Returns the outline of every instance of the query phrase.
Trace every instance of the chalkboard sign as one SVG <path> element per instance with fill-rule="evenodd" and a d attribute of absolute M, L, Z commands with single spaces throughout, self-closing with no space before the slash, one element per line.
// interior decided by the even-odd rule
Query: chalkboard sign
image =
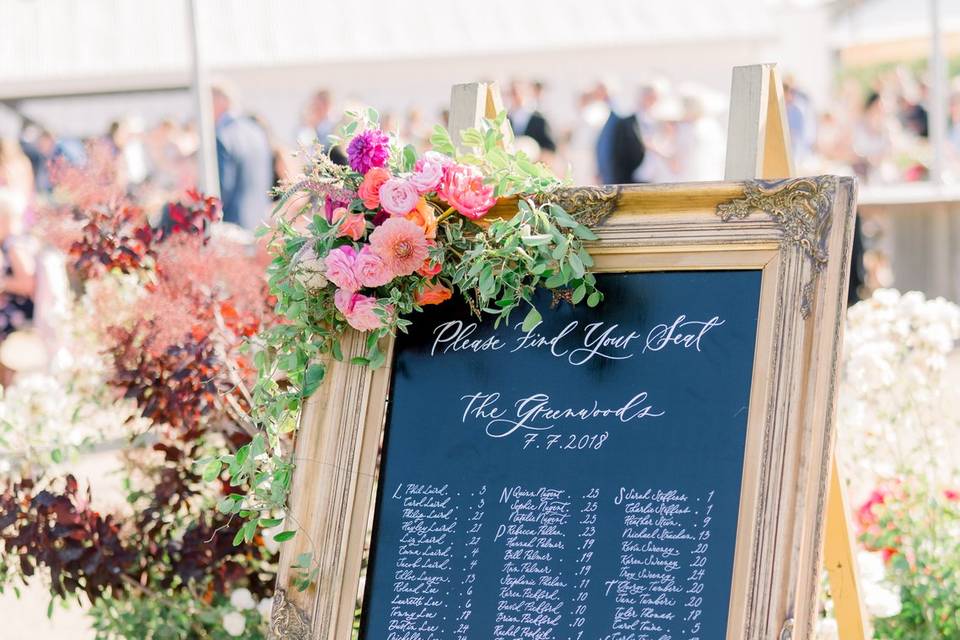
<path fill-rule="evenodd" d="M 561 640 L 720 639 L 726 637 L 761 286 L 761 270 L 734 270 L 615 273 L 597 275 L 606 302 L 594 309 L 561 303 L 552 311 L 549 291 L 538 295 L 544 321 L 528 333 L 515 322 L 498 328 L 469 314 L 465 305 L 449 302 L 418 316 L 409 334 L 397 337 L 360 640 Z"/>

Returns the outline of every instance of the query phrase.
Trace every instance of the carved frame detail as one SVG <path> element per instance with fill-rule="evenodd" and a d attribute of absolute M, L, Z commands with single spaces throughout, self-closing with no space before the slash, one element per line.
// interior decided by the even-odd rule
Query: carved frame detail
<path fill-rule="evenodd" d="M 805 319 L 810 314 L 814 287 L 828 260 L 827 241 L 830 232 L 832 204 L 837 180 L 829 175 L 804 178 L 769 181 L 748 181 L 744 183 L 744 197 L 718 205 L 716 212 L 721 220 L 742 219 L 753 212 L 763 212 L 777 222 L 783 232 L 783 242 L 798 246 L 807 257 L 810 265 L 810 276 L 802 288 L 801 313 Z"/>

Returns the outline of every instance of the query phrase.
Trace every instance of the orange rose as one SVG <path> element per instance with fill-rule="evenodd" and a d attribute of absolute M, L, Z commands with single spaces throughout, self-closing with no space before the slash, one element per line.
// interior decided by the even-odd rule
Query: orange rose
<path fill-rule="evenodd" d="M 442 268 L 442 262 L 434 262 L 428 257 L 417 271 L 417 273 L 425 277 L 432 277 L 438 274 Z"/>
<path fill-rule="evenodd" d="M 391 178 L 391 174 L 386 168 L 378 167 L 373 167 L 365 175 L 358 189 L 358 194 L 366 208 L 372 210 L 376 209 L 380 204 L 379 189 L 385 182 Z"/>
<path fill-rule="evenodd" d="M 439 304 L 451 298 L 452 292 L 449 288 L 438 282 L 429 283 L 419 290 L 415 298 L 415 302 L 419 305 Z"/>
<path fill-rule="evenodd" d="M 422 228 L 427 239 L 435 239 L 437 230 L 437 221 L 432 207 L 428 204 L 424 198 L 420 198 L 414 208 L 404 216 Z"/>

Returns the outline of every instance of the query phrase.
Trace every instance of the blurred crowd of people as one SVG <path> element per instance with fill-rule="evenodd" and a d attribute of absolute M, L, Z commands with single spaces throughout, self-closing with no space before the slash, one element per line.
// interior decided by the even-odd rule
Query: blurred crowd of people
<path fill-rule="evenodd" d="M 725 98 L 673 87 L 665 80 L 654 80 L 625 93 L 608 82 L 598 82 L 573 97 L 575 120 L 558 121 L 548 107 L 567 97 L 550 95 L 550 87 L 538 81 L 513 80 L 503 88 L 504 100 L 515 136 L 514 145 L 578 184 L 675 182 L 720 179 L 725 145 Z M 194 121 L 165 119 L 148 127 L 137 116 L 115 120 L 101 136 L 85 139 L 58 136 L 35 121 L 25 121 L 18 138 L 0 138 L 0 340 L 32 320 L 37 240 L 28 233 L 34 210 L 53 189 L 50 167 L 59 161 L 83 167 L 92 144 L 106 149 L 114 164 L 113 178 L 139 202 L 149 206 L 177 196 L 197 184 L 200 138 Z M 789 79 L 785 82 L 785 101 L 794 154 L 800 174 L 854 174 L 867 184 L 925 180 L 931 160 L 929 90 L 921 76 L 902 67 L 877 76 L 868 86 L 852 79 L 842 82 L 832 105 L 817 105 L 805 91 Z M 345 154 L 332 143 L 345 109 L 360 106 L 352 101 L 340 101 L 324 88 L 311 95 L 300 115 L 300 128 L 279 137 L 262 118 L 246 110 L 227 82 L 212 87 L 220 191 L 225 221 L 249 230 L 266 220 L 272 207 L 272 188 L 298 172 L 296 147 L 319 145 L 337 162 L 346 162 Z M 401 116 L 387 111 L 381 115 L 382 127 L 421 148 L 427 146 L 434 121 L 447 125 L 446 110 L 431 118 L 421 109 L 411 109 Z M 960 180 L 960 83 L 950 99 L 946 178 Z"/>

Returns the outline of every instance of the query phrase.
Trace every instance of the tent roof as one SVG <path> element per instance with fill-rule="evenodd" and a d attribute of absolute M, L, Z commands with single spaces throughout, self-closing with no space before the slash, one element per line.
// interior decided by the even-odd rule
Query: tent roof
<path fill-rule="evenodd" d="M 688 42 L 693 46 L 704 40 L 754 40 L 772 37 L 773 24 L 763 0 L 672 0 L 667 7 L 659 3 L 604 0 L 491 0 L 481 3 L 463 0 L 372 0 L 344 3 L 310 0 L 198 0 L 201 57 L 209 68 L 220 70 L 302 66 L 339 62 L 479 55 L 490 52 L 518 52 Z M 190 60 L 186 0 L 4 0 L 1 15 L 8 28 L 0 43 L 0 98 L 149 89 L 187 85 Z"/>

